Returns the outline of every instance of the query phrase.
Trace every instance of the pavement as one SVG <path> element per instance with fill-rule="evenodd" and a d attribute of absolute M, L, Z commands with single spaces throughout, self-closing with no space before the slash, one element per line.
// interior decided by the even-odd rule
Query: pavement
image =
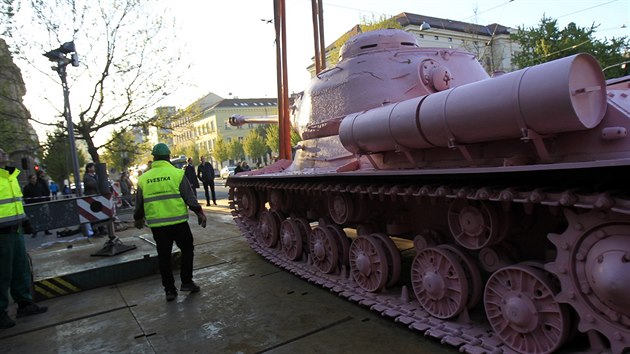
<path fill-rule="evenodd" d="M 195 240 L 194 279 L 202 287 L 199 293 L 190 294 L 180 292 L 176 301 L 166 302 L 159 275 L 155 273 L 130 280 L 40 301 L 50 309 L 45 314 L 17 319 L 16 327 L 0 331 L 0 353 L 303 353 L 456 353 L 455 349 L 439 343 L 377 314 L 362 306 L 352 303 L 276 267 L 251 250 L 233 222 L 226 199 L 220 199 L 217 206 L 203 207 L 208 218 L 208 226 L 204 229 L 197 225 L 195 216 L 189 219 Z M 121 216 L 122 221 L 116 235 L 124 244 L 137 244 L 139 248 L 111 257 L 94 257 L 89 254 L 101 247 L 106 238 L 65 237 L 47 236 L 27 237 L 36 279 L 62 271 L 65 263 L 79 262 L 88 267 L 101 267 L 98 262 L 114 262 L 125 257 L 144 257 L 153 250 L 144 248 L 153 240 L 149 229 L 136 229 Z M 11 304 L 9 314 L 15 319 L 16 304 Z M 179 274 L 174 275 L 179 286 Z"/>

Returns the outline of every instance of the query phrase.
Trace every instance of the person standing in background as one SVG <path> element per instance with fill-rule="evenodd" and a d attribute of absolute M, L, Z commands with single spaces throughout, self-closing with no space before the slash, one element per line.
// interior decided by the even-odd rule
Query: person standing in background
<path fill-rule="evenodd" d="M 52 199 L 53 200 L 57 200 L 58 197 L 59 187 L 55 182 L 51 180 L 49 188 L 51 193 Z"/>
<path fill-rule="evenodd" d="M 207 206 L 210 206 L 210 198 L 209 189 L 210 187 L 212 197 L 213 205 L 217 206 L 214 181 L 215 176 L 213 167 L 210 163 L 206 161 L 204 156 L 200 157 L 201 162 L 197 170 L 197 178 L 202 182 L 204 187 Z"/>
<path fill-rule="evenodd" d="M 195 167 L 194 167 L 192 158 L 190 156 L 187 160 L 187 164 L 185 167 L 185 176 L 188 181 L 190 184 L 195 198 L 197 198 L 197 194 L 196 189 L 200 187 L 195 171 Z"/>
<path fill-rule="evenodd" d="M 235 175 L 241 172 L 243 172 L 242 163 L 243 162 L 238 162 L 235 168 L 234 173 Z"/>
<path fill-rule="evenodd" d="M 86 164 L 85 169 L 85 173 L 83 179 L 84 195 L 88 196 L 91 195 L 95 195 L 99 194 L 98 178 L 95 171 L 95 164 L 91 162 Z M 99 226 L 95 231 L 93 227 L 95 225 L 88 222 L 88 228 L 87 232 L 89 237 L 94 236 L 103 236 L 107 234 L 107 232 L 104 226 Z"/>
<path fill-rule="evenodd" d="M 95 170 L 95 164 L 91 162 L 86 164 L 85 169 L 85 173 L 83 179 L 84 195 L 90 195 L 99 194 L 98 189 L 98 182 Z"/>
<path fill-rule="evenodd" d="M 121 195 L 122 207 L 124 208 L 133 206 L 132 197 L 131 193 L 133 189 L 133 185 L 126 171 L 122 171 L 119 181 L 122 197 Z"/>
<path fill-rule="evenodd" d="M 22 192 L 24 204 L 28 204 L 37 203 L 43 201 L 41 191 L 37 184 L 37 177 L 34 175 L 28 175 L 28 183 L 23 187 Z"/>
<path fill-rule="evenodd" d="M 42 170 L 38 170 L 36 174 L 37 178 L 37 186 L 39 189 L 41 193 L 42 198 L 40 201 L 51 201 L 50 194 L 49 184 L 46 173 Z"/>
<path fill-rule="evenodd" d="M 28 175 L 28 183 L 23 187 L 22 192 L 24 204 L 28 204 L 44 202 L 46 198 L 36 175 Z M 45 235 L 51 235 L 51 232 L 49 230 L 45 230 Z M 32 236 L 33 238 L 37 236 L 37 232 L 32 232 Z"/>

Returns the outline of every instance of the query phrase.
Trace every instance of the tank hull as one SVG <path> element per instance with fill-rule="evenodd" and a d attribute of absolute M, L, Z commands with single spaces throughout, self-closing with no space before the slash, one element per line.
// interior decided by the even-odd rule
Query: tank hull
<path fill-rule="evenodd" d="M 467 53 L 414 48 L 407 34 L 388 30 L 351 39 L 338 66 L 320 74 L 304 94 L 303 108 L 295 122 L 303 136 L 292 161 L 282 160 L 265 168 L 228 178 L 234 219 L 254 250 L 273 263 L 293 273 L 467 353 L 626 352 L 630 347 L 630 204 L 627 179 L 630 174 L 630 77 L 606 82 L 595 59 L 583 54 L 494 78 L 485 77 Z"/>
<path fill-rule="evenodd" d="M 386 171 L 371 173 L 352 172 L 347 174 L 242 176 L 229 178 L 230 196 L 236 222 L 254 250 L 278 266 L 373 310 L 468 353 L 491 352 L 554 352 L 561 347 L 570 351 L 589 350 L 589 345 L 569 346 L 567 339 L 575 323 L 568 318 L 576 315 L 570 306 L 584 307 L 576 316 L 597 315 L 601 322 L 609 322 L 597 307 L 567 304 L 555 299 L 551 302 L 559 308 L 552 322 L 561 324 L 560 339 L 550 341 L 544 350 L 527 350 L 528 343 L 502 344 L 497 338 L 486 318 L 479 297 L 484 291 L 484 280 L 511 265 L 518 265 L 515 272 L 544 280 L 539 269 L 556 269 L 558 257 L 551 243 L 554 237 L 579 228 L 584 219 L 593 224 L 591 229 L 606 228 L 612 221 L 623 233 L 630 232 L 630 198 L 618 193 L 630 169 L 630 165 L 620 163 L 614 166 L 585 167 L 572 164 L 551 170 L 514 167 L 501 172 L 478 169 L 474 173 L 467 169 L 453 170 L 448 175 L 439 170 L 403 174 Z M 449 312 L 446 319 L 429 308 L 414 293 L 420 291 L 412 273 L 418 269 L 414 262 L 419 255 L 445 246 L 457 248 L 458 259 L 465 259 L 468 265 L 459 269 L 461 279 L 477 279 L 477 284 L 450 285 L 457 289 L 467 288 L 466 299 L 454 297 L 463 309 Z M 381 269 L 382 285 L 374 292 L 372 282 L 352 274 L 361 257 L 347 249 L 358 239 L 369 238 L 375 234 L 384 234 L 394 241 L 400 253 L 399 257 L 387 256 L 384 245 L 371 259 L 372 274 L 376 274 L 380 264 L 398 262 L 397 276 Z M 465 233 L 449 215 L 472 220 L 480 230 Z M 577 250 L 570 249 L 563 264 L 579 264 Z M 317 257 L 317 241 L 335 243 Z M 615 332 L 630 335 L 623 324 L 609 324 Z M 305 233 L 291 229 L 288 225 L 306 225 L 311 230 Z M 559 297 L 567 290 L 555 288 L 549 283 L 542 283 Z M 574 237 L 593 239 L 592 230 Z M 302 243 L 299 255 L 295 254 L 294 242 Z M 339 237 L 339 229 L 347 239 L 346 247 Z M 396 282 L 388 286 L 387 280 L 398 276 Z M 247 210 L 243 209 L 243 199 L 249 199 Z M 622 352 L 623 340 L 614 351 Z M 477 299 L 471 305 L 471 292 Z M 334 230 L 327 234 L 316 230 Z M 334 204 L 340 198 L 341 206 Z M 489 234 L 480 237 L 477 232 Z"/>

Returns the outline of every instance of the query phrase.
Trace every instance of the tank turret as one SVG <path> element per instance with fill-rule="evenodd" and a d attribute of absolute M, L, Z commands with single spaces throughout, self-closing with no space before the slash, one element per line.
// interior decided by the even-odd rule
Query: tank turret
<path fill-rule="evenodd" d="M 316 75 L 303 95 L 294 124 L 302 135 L 293 161 L 282 160 L 264 169 L 228 178 L 234 218 L 253 249 L 277 265 L 434 338 L 468 353 L 549 353 L 561 351 L 605 351 L 620 353 L 630 350 L 629 256 L 630 252 L 630 200 L 626 178 L 630 170 L 630 76 L 606 81 L 600 66 L 592 55 L 580 54 L 490 78 L 472 54 L 456 50 L 419 47 L 411 34 L 398 30 L 379 30 L 355 36 L 342 47 L 339 64 Z M 253 121 L 237 117 L 238 122 Z"/>

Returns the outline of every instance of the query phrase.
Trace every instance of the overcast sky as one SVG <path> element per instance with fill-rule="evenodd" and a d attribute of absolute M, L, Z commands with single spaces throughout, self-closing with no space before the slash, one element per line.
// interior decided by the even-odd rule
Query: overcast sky
<path fill-rule="evenodd" d="M 228 99 L 230 93 L 241 98 L 252 97 L 276 97 L 274 25 L 262 20 L 273 19 L 273 0 L 241 0 L 219 1 L 172 0 L 174 13 L 182 27 L 182 39 L 187 42 L 188 55 L 193 65 L 189 73 L 188 84 L 169 100 L 174 106 L 184 106 L 210 91 Z M 477 1 L 457 0 L 323 0 L 325 39 L 327 46 L 364 18 L 378 18 L 384 15 L 391 16 L 404 12 L 476 23 L 485 25 L 495 23 L 511 27 L 523 26 L 528 27 L 536 26 L 544 15 L 558 20 L 561 29 L 569 22 L 574 22 L 581 26 L 599 25 L 598 37 L 617 37 L 629 34 L 630 16 L 630 0 L 481 0 Z M 306 69 L 314 54 L 312 37 L 311 0 L 287 0 L 287 35 L 289 90 L 296 92 L 303 90 L 310 80 Z"/>
<path fill-rule="evenodd" d="M 176 16 L 179 46 L 185 48 L 185 56 L 181 62 L 182 67 L 190 66 L 178 89 L 160 104 L 184 108 L 197 99 L 211 92 L 225 98 L 235 97 L 246 98 L 277 97 L 274 37 L 274 25 L 266 21 L 273 19 L 273 0 L 164 0 L 161 4 L 170 8 L 165 14 Z M 384 16 L 392 16 L 404 12 L 486 25 L 493 23 L 515 28 L 519 26 L 535 27 L 544 15 L 558 20 L 561 29 L 571 21 L 588 28 L 591 24 L 599 25 L 597 37 L 618 37 L 630 34 L 630 0 L 377 0 L 323 0 L 324 13 L 325 43 L 329 44 L 364 19 L 378 19 Z M 311 0 L 286 0 L 289 91 L 296 92 L 304 90 L 310 79 L 306 69 L 314 55 L 312 25 Z M 42 82 L 27 82 L 27 95 L 24 100 L 34 117 L 54 117 L 58 114 L 38 89 Z M 40 139 L 44 141 L 47 127 L 36 126 Z M 104 138 L 109 134 L 98 134 Z"/>

